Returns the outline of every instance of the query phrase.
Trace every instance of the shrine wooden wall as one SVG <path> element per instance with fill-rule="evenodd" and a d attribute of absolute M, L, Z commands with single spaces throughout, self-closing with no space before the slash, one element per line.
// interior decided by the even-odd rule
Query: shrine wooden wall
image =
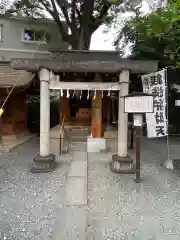
<path fill-rule="evenodd" d="M 70 123 L 74 122 L 81 123 L 91 123 L 91 108 L 87 108 L 79 107 L 77 111 L 75 119 L 70 116 L 70 99 L 68 99 L 65 97 L 60 99 L 60 111 L 59 109 L 60 117 L 60 124 L 62 123 L 63 117 L 64 119 L 64 123 Z"/>
<path fill-rule="evenodd" d="M 64 117 L 64 122 L 68 122 L 70 120 L 69 105 L 69 99 L 68 99 L 64 97 L 65 98 L 61 98 L 60 101 L 60 112 L 59 110 L 60 114 L 60 119 L 59 117 L 60 121 L 60 125 Z"/>
<path fill-rule="evenodd" d="M 10 97 L 6 103 L 4 107 L 4 112 L 2 116 L 2 131 L 3 135 L 16 135 L 24 132 L 27 131 L 27 112 L 26 93 L 24 92 L 20 92 L 20 93 L 12 95 Z M 6 94 L 3 92 L 5 91 L 0 89 L 1 101 L 2 104 L 3 100 L 7 94 L 6 92 Z"/>

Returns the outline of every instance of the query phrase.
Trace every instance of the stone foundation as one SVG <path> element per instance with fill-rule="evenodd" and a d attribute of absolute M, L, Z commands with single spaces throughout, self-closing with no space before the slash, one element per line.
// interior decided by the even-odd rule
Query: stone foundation
<path fill-rule="evenodd" d="M 112 172 L 122 174 L 134 174 L 135 172 L 135 165 L 133 161 L 129 156 L 125 158 L 123 158 L 117 155 L 117 154 L 113 154 L 115 155 L 112 155 L 112 162 L 110 164 L 110 168 Z"/>
<path fill-rule="evenodd" d="M 37 154 L 33 160 L 33 166 L 31 170 L 32 173 L 45 173 L 54 171 L 56 168 L 55 155 L 53 154 L 48 155 L 50 156 L 43 157 L 38 154 Z"/>

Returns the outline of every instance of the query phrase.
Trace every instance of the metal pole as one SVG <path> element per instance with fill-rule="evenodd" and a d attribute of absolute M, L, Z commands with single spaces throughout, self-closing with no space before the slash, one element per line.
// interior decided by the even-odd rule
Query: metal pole
<path fill-rule="evenodd" d="M 62 141 L 61 132 L 60 135 L 60 155 L 62 155 Z"/>
<path fill-rule="evenodd" d="M 140 127 L 136 127 L 136 183 L 140 183 L 140 137 L 141 129 Z"/>
<path fill-rule="evenodd" d="M 167 117 L 166 121 L 167 127 L 167 153 L 168 161 L 171 161 L 170 157 L 170 153 L 169 138 L 169 91 L 167 79 L 167 69 L 165 69 L 165 83 L 166 89 L 165 87 L 166 91 L 165 90 L 166 98 L 166 116 L 167 114 L 166 118 Z"/>
<path fill-rule="evenodd" d="M 168 91 L 169 89 L 168 90 L 167 74 L 167 69 L 165 69 L 165 77 L 166 93 L 165 91 L 166 97 L 166 113 L 167 117 L 166 121 L 167 127 L 167 140 L 166 144 L 167 148 L 167 159 L 163 164 L 165 168 L 172 170 L 174 170 L 173 160 L 170 157 L 170 151 L 169 136 L 169 106 L 168 99 L 169 101 L 168 96 L 169 98 L 168 94 L 169 95 Z"/>
<path fill-rule="evenodd" d="M 71 129 L 69 129 L 68 131 L 68 135 L 67 142 L 68 140 L 67 145 L 68 143 L 67 148 L 67 152 L 71 151 L 70 150 L 70 146 L 71 136 Z"/>
<path fill-rule="evenodd" d="M 131 129 L 131 136 L 130 149 L 133 149 L 134 145 L 133 147 L 134 143 L 133 145 L 134 141 L 134 134 L 133 121 L 132 123 L 130 131 Z"/>
<path fill-rule="evenodd" d="M 112 98 L 108 97 L 108 125 L 112 124 L 111 123 L 111 99 Z"/>

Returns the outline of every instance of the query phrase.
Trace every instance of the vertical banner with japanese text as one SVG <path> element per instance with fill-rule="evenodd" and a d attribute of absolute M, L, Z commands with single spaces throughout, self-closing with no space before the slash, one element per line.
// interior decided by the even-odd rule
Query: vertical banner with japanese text
<path fill-rule="evenodd" d="M 166 109 L 166 69 L 153 73 L 141 76 L 142 81 L 143 91 L 144 93 L 153 94 L 155 95 L 154 100 L 154 112 L 152 113 L 146 113 L 147 130 L 147 134 L 148 138 L 163 137 L 167 135 L 167 128 Z"/>

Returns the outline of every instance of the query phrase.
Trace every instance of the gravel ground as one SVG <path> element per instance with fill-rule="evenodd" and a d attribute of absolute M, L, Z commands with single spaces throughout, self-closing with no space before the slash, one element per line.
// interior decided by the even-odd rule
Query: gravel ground
<path fill-rule="evenodd" d="M 166 146 L 164 141 L 153 141 L 149 141 L 142 139 L 142 146 L 141 157 L 142 161 L 141 170 L 141 175 L 142 179 L 140 184 L 135 184 L 133 175 L 117 175 L 110 172 L 108 163 L 111 159 L 111 153 L 98 155 L 99 154 L 89 154 L 88 168 L 88 185 L 89 203 L 88 208 L 89 212 L 88 217 L 88 240 L 103 240 L 105 239 L 120 240 L 176 240 L 180 239 L 180 192 L 179 188 L 180 184 L 180 174 L 170 172 L 160 166 L 160 164 L 167 156 Z M 171 155 L 177 158 L 179 148 L 177 142 L 171 145 Z M 135 156 L 134 150 L 130 153 L 134 158 Z"/>
<path fill-rule="evenodd" d="M 112 148 L 112 152 L 98 154 L 88 153 L 88 205 L 80 208 L 67 208 L 65 200 L 65 192 L 69 168 L 73 159 L 73 154 L 64 155 L 59 161 L 59 166 L 56 171 L 47 174 L 33 174 L 29 172 L 32 162 L 32 158 L 39 149 L 39 139 L 33 139 L 10 153 L 0 156 L 0 239 L 15 240 L 86 240 L 149 240 L 180 240 L 180 174 L 170 172 L 160 166 L 160 163 L 167 159 L 167 149 L 164 141 L 160 140 L 149 141 L 142 139 L 142 146 L 141 157 L 142 161 L 141 170 L 141 175 L 142 179 L 140 184 L 135 184 L 133 175 L 121 175 L 113 174 L 109 169 L 109 163 L 112 153 L 116 151 L 116 144 L 111 142 Z M 179 142 L 173 141 L 170 148 L 170 155 L 177 159 L 180 153 Z M 84 150 L 84 146 L 81 147 L 82 143 L 72 145 L 73 151 Z M 58 231 L 62 233 L 67 227 L 69 223 L 69 235 L 65 234 L 58 234 Z M 73 227 L 75 222 L 79 229 L 80 235 Z M 135 153 L 131 150 L 130 154 L 134 157 Z M 84 229 L 86 229 L 86 239 L 84 236 Z M 65 236 L 60 238 L 56 236 Z"/>
<path fill-rule="evenodd" d="M 10 153 L 0 156 L 1 167 L 0 168 L 0 239 L 15 240 L 47 240 L 52 239 L 52 235 L 53 227 L 58 220 L 63 210 L 64 202 L 66 180 L 69 167 L 71 161 L 64 162 L 60 161 L 58 169 L 52 173 L 40 174 L 33 174 L 29 172 L 32 164 L 32 159 L 33 157 L 39 149 L 39 139 L 34 139 L 20 146 Z"/>

